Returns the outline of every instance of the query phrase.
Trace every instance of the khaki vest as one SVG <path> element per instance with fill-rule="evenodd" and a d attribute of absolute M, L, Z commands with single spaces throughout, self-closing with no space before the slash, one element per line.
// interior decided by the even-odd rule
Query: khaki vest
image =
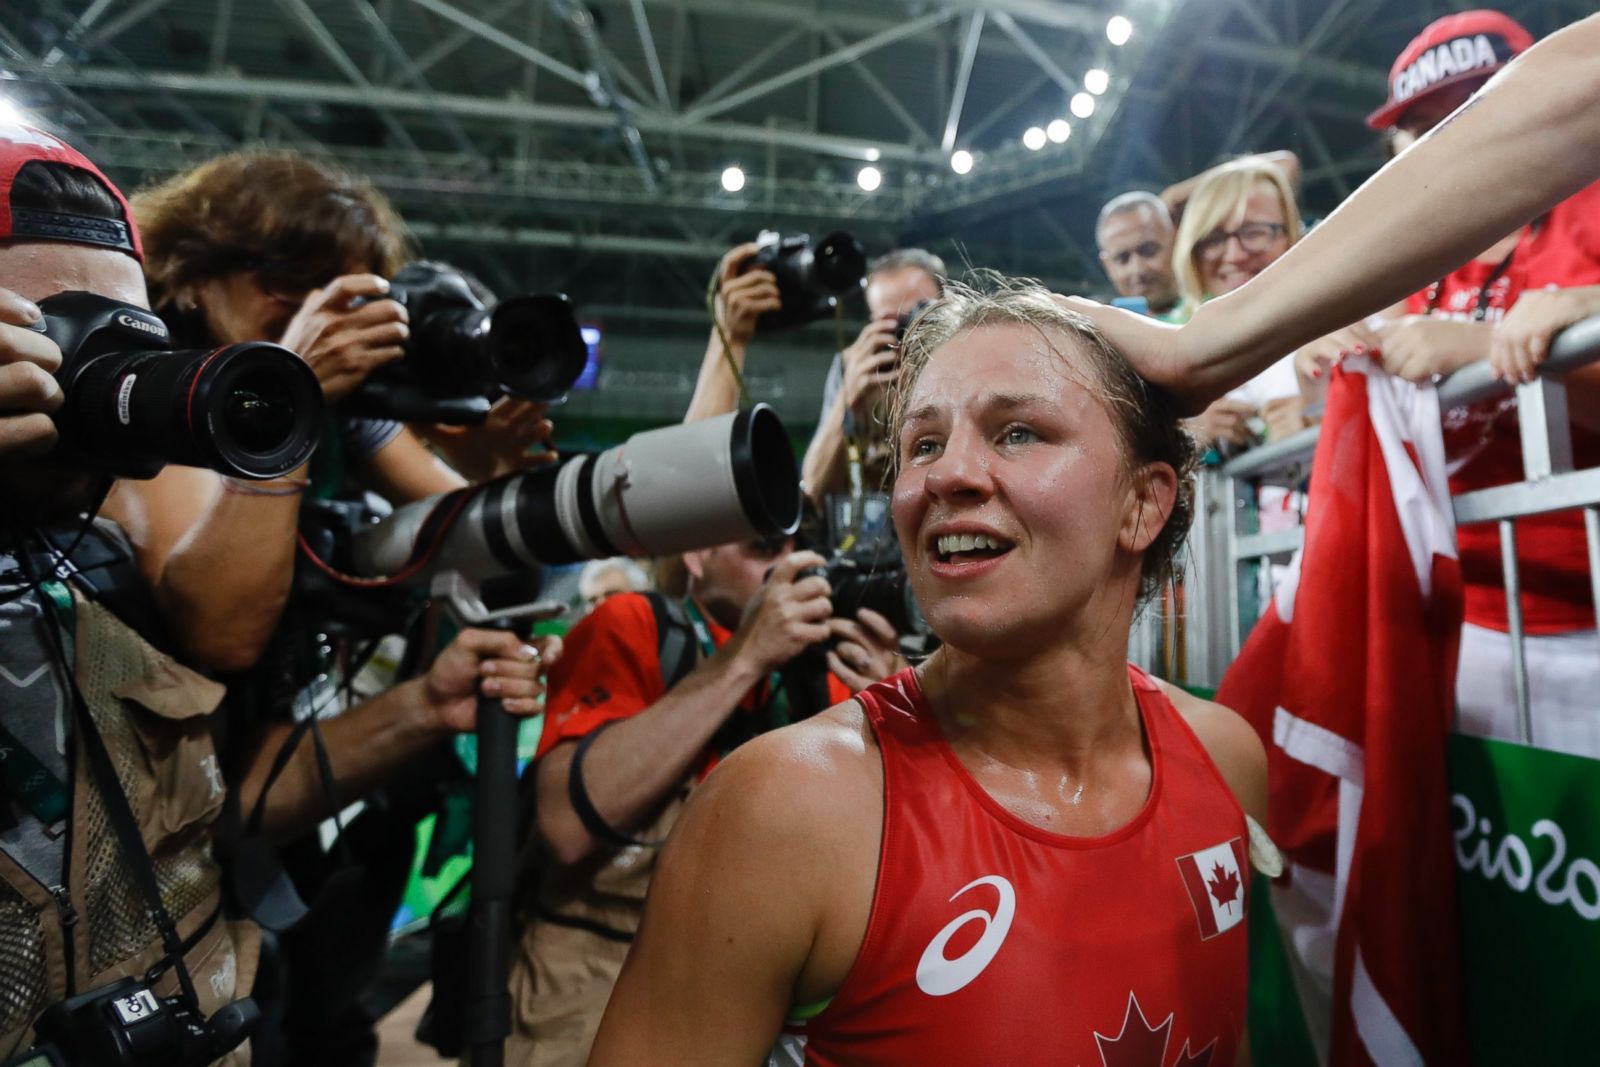
<path fill-rule="evenodd" d="M 629 947 L 628 942 L 543 918 L 541 914 L 582 921 L 631 937 L 638 927 L 646 895 L 660 849 L 632 845 L 622 849 L 602 849 L 588 861 L 565 868 L 546 862 L 540 875 L 536 902 L 527 919 L 512 966 L 513 1032 L 506 1046 L 507 1067 L 584 1067 L 605 1008 Z M 694 784 L 692 777 L 670 798 L 652 825 L 635 830 L 634 836 L 647 841 L 663 841 L 675 823 Z"/>
<path fill-rule="evenodd" d="M 248 993 L 254 978 L 260 937 L 252 924 L 226 921 L 219 915 L 221 871 L 212 851 L 212 826 L 222 810 L 224 787 L 208 719 L 222 698 L 224 689 L 160 653 L 102 607 L 76 594 L 75 677 L 127 796 L 169 910 L 188 949 L 185 956 L 205 1015 Z M 30 1046 L 33 1023 L 46 1007 L 68 996 L 66 955 L 70 947 L 76 992 L 87 992 L 123 977 L 139 977 L 164 954 L 144 900 L 120 851 L 105 806 L 95 788 L 82 745 L 74 745 L 66 895 L 76 919 L 69 928 L 61 919 L 66 912 L 46 888 L 0 852 L 0 1060 Z M 170 967 L 153 988 L 162 997 L 177 992 L 176 974 Z M 247 1064 L 249 1051 L 240 1048 L 221 1062 L 231 1065 Z"/>

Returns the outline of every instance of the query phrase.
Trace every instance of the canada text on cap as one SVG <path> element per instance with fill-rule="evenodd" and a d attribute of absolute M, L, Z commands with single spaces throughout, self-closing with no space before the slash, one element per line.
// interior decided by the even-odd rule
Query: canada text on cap
<path fill-rule="evenodd" d="M 1447 16 L 1430 24 L 1402 51 L 1390 70 L 1388 100 L 1365 120 L 1372 129 L 1385 129 L 1394 125 L 1403 113 L 1423 98 L 1442 88 L 1475 79 L 1485 79 L 1533 44 L 1530 33 L 1507 15 L 1493 10 L 1473 10 Z"/>

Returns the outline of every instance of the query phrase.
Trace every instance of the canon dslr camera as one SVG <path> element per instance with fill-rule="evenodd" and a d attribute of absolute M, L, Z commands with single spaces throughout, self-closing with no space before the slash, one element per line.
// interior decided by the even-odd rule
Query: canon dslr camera
<path fill-rule="evenodd" d="M 784 236 L 775 231 L 762 231 L 757 238 L 758 251 L 741 265 L 741 273 L 761 268 L 775 275 L 782 307 L 765 313 L 758 320 L 758 329 L 773 331 L 796 327 L 831 315 L 837 306 L 839 297 L 860 290 L 865 285 L 866 261 L 862 246 L 851 234 L 841 231 L 831 233 L 814 245 L 806 233 Z"/>
<path fill-rule="evenodd" d="M 65 396 L 55 418 L 60 440 L 49 458 L 88 467 L 116 477 L 151 478 L 166 464 L 206 467 L 237 478 L 277 478 L 304 464 L 315 447 L 321 429 L 322 392 L 314 373 L 297 355 L 277 345 L 257 342 L 174 352 L 163 320 L 141 308 L 85 291 L 58 293 L 40 303 L 43 319 L 37 327 L 61 349 L 62 362 L 55 375 Z"/>
<path fill-rule="evenodd" d="M 35 1024 L 36 1042 L 34 1048 L 8 1061 L 4 1067 L 206 1067 L 243 1043 L 259 1025 L 261 1013 L 249 997 L 229 1003 L 206 1020 L 182 996 L 159 997 L 146 985 L 132 978 L 124 978 L 110 985 L 70 998 L 49 1008 Z"/>
<path fill-rule="evenodd" d="M 507 394 L 549 403 L 562 397 L 582 373 L 589 354 L 571 303 L 565 295 L 553 293 L 520 295 L 502 300 L 491 308 L 475 293 L 462 273 L 437 263 L 419 262 L 407 266 L 392 279 L 388 297 L 407 307 L 410 329 L 403 359 L 376 369 L 343 405 L 352 414 L 409 421 L 466 424 L 481 422 L 495 399 Z"/>

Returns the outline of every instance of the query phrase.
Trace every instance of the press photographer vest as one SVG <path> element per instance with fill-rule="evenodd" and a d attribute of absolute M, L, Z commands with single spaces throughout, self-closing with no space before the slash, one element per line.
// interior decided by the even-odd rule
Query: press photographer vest
<path fill-rule="evenodd" d="M 221 870 L 212 852 L 213 824 L 222 810 L 225 789 L 208 722 L 224 689 L 158 651 L 104 607 L 73 590 L 74 676 L 132 809 L 168 909 L 176 923 L 203 1012 L 208 1015 L 250 990 L 256 966 L 258 935 L 252 924 L 227 921 L 221 914 Z M 117 842 L 106 808 L 96 791 L 81 744 L 71 746 L 70 801 L 64 884 L 52 891 L 0 852 L 0 1058 L 7 1058 L 31 1043 L 33 1022 L 49 1004 L 127 976 L 140 977 L 164 955 L 159 936 Z M 153 987 L 159 996 L 177 992 L 176 974 L 169 967 Z M 248 1064 L 248 1051 L 240 1048 L 220 1063 Z"/>

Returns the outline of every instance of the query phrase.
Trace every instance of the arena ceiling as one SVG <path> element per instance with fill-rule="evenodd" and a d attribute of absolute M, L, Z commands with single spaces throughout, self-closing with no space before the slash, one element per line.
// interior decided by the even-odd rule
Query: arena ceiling
<path fill-rule="evenodd" d="M 1361 119 L 1384 98 L 1387 65 L 1423 23 L 1469 3 L 1371 0 L 447 0 L 16 0 L 0 28 L 0 94 L 66 134 L 130 186 L 234 147 L 268 142 L 322 154 L 370 174 L 395 200 L 429 253 L 471 267 L 504 292 L 558 286 L 592 312 L 643 330 L 702 329 L 705 280 L 722 249 L 763 229 L 856 232 L 871 253 L 909 242 L 929 246 L 954 261 L 1037 275 L 1064 289 L 1103 288 L 1093 254 L 1092 217 L 1106 196 L 1136 185 L 1159 188 L 1233 153 L 1288 148 L 1301 155 L 1308 214 L 1326 213 L 1382 160 Z M 1593 3 L 1514 0 L 1499 5 L 1540 36 L 1592 11 Z M 1096 67 L 1110 75 L 1090 117 L 1071 115 L 1070 101 Z M 1067 140 L 1032 151 L 1020 142 L 1025 129 L 1057 119 L 1071 124 Z M 1122 48 L 1108 41 L 1107 21 L 1121 14 L 1135 29 Z M 970 173 L 952 171 L 953 151 L 973 153 Z M 727 192 L 722 173 L 740 166 L 744 187 Z M 869 164 L 882 176 L 873 192 L 857 183 Z"/>

